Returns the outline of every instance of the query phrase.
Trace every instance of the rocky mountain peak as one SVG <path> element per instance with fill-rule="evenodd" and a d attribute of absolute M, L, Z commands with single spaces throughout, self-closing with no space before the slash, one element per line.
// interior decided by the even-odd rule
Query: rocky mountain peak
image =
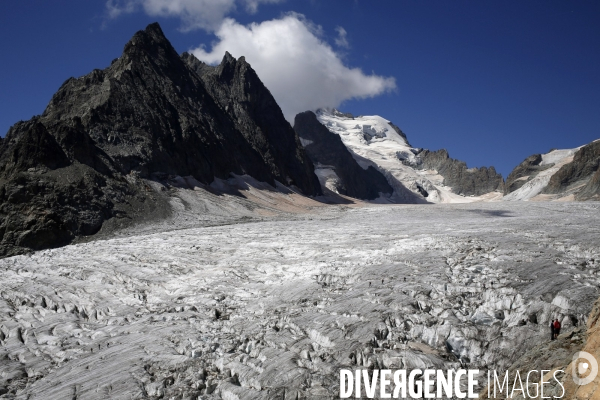
<path fill-rule="evenodd" d="M 236 59 L 227 51 L 226 51 L 221 63 L 222 64 L 226 63 L 230 63 L 234 64 L 236 63 Z"/>
<path fill-rule="evenodd" d="M 246 60 L 244 56 L 235 59 L 230 53 L 226 52 L 220 64 L 216 68 L 216 73 L 220 81 L 230 85 L 234 82 L 243 82 L 246 92 L 253 84 L 261 86 L 260 90 L 266 89 L 256 73 Z M 250 85 L 245 84 L 250 81 Z"/>
<path fill-rule="evenodd" d="M 141 73 L 147 73 L 151 68 L 160 74 L 166 74 L 174 78 L 179 74 L 186 74 L 185 68 L 179 55 L 165 36 L 157 22 L 149 25 L 145 30 L 138 31 L 125 46 L 122 55 L 110 70 L 118 77 L 124 70 L 138 69 L 142 69 Z"/>
<path fill-rule="evenodd" d="M 118 216 L 133 220 L 168 206 L 159 203 L 160 194 L 155 193 L 139 179 L 154 179 L 158 176 L 191 176 L 201 183 L 209 184 L 217 178 L 228 179 L 232 174 L 249 176 L 276 187 L 278 182 L 295 186 L 307 195 L 319 195 L 321 190 L 312 165 L 293 130 L 270 93 L 243 57 L 236 61 L 229 53 L 220 67 L 228 79 L 216 79 L 217 68 L 208 66 L 189 54 L 179 56 L 157 24 L 151 24 L 144 30 L 137 32 L 125 46 L 122 55 L 104 70 L 95 70 L 81 78 L 69 78 L 53 97 L 42 116 L 15 125 L 0 146 L 0 204 L 5 201 L 0 213 L 0 232 L 12 232 L 0 238 L 0 255 L 63 245 L 78 236 L 96 233 L 106 221 Z M 30 215 L 52 215 L 46 219 L 37 219 L 37 225 L 31 228 Z"/>
<path fill-rule="evenodd" d="M 552 149 L 547 153 L 530 155 L 508 175 L 505 187 L 505 195 L 504 200 L 516 201 L 523 200 L 596 200 L 600 198 L 600 141 L 595 141 L 585 145 L 570 149 Z"/>
<path fill-rule="evenodd" d="M 137 31 L 124 48 L 124 54 L 127 54 L 135 48 L 139 48 L 147 50 L 161 48 L 174 50 L 162 30 L 158 23 L 149 24 L 144 30 Z"/>
<path fill-rule="evenodd" d="M 217 67 L 216 71 L 218 76 L 221 81 L 225 82 L 229 82 L 233 80 L 235 76 L 236 72 L 237 64 L 237 60 L 228 52 L 226 52 L 221 62 Z"/>

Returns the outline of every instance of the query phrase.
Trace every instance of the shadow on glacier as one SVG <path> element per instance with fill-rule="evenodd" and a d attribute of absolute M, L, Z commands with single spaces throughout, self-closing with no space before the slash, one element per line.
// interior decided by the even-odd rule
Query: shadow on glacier
<path fill-rule="evenodd" d="M 466 210 L 466 211 L 478 214 L 483 216 L 494 217 L 513 217 L 515 216 L 513 212 L 508 210 L 494 210 L 474 209 L 469 209 L 471 210 Z"/>

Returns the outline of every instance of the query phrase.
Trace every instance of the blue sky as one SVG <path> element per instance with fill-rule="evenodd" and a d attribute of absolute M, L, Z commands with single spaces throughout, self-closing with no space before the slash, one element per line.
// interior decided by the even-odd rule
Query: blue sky
<path fill-rule="evenodd" d="M 493 165 L 505 175 L 528 155 L 556 148 L 572 148 L 600 138 L 600 1 L 455 1 L 243 0 L 135 0 L 87 1 L 73 0 L 41 1 L 26 0 L 17 2 L 3 2 L 0 17 L 0 88 L 0 132 L 3 136 L 12 124 L 42 112 L 53 94 L 68 77 L 84 75 L 95 68 L 106 68 L 120 53 L 132 34 L 157 20 L 178 52 L 191 51 L 211 62 L 221 57 L 222 49 L 229 49 L 237 57 L 245 54 L 288 114 L 312 104 L 336 106 L 355 114 L 380 114 L 404 129 L 412 145 L 432 149 L 446 148 L 452 157 L 466 161 L 469 166 Z"/>

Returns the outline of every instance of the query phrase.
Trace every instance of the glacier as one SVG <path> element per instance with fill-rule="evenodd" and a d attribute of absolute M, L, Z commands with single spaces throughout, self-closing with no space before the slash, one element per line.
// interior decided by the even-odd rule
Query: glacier
<path fill-rule="evenodd" d="M 534 344 L 547 340 L 547 321 L 560 317 L 566 330 L 584 322 L 600 290 L 599 203 L 523 202 L 422 205 L 379 205 L 375 204 L 327 205 L 287 192 L 251 187 L 240 195 L 215 195 L 203 189 L 178 189 L 172 197 L 179 210 L 166 223 L 128 228 L 115 238 L 107 238 L 0 260 L 0 391 L 15 398 L 46 399 L 83 398 L 87 399 L 174 398 L 231 399 L 330 398 L 337 394 L 340 368 L 505 368 Z M 221 216 L 214 220 L 193 219 L 198 204 Z"/>

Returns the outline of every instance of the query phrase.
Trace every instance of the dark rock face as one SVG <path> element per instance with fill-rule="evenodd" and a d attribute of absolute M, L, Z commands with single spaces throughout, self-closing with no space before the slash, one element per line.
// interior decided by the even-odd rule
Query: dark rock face
<path fill-rule="evenodd" d="M 478 196 L 487 193 L 498 190 L 503 190 L 504 181 L 502 175 L 497 173 L 494 167 L 485 167 L 468 169 L 465 162 L 450 158 L 447 151 L 443 149 L 435 151 L 424 150 L 418 154 L 420 163 L 415 167 L 419 169 L 434 169 L 444 177 L 444 185 L 451 187 L 453 192 L 457 194 Z"/>
<path fill-rule="evenodd" d="M 45 126 L 37 119 L 26 122 L 20 122 L 11 128 L 2 144 L 0 156 L 0 171 L 6 176 L 11 176 L 26 171 L 30 168 L 41 167 L 52 169 L 69 166 L 69 160 L 64 152 L 53 136 L 49 134 Z"/>
<path fill-rule="evenodd" d="M 543 193 L 553 194 L 562 193 L 574 189 L 576 190 L 575 199 L 580 200 L 596 199 L 600 198 L 600 141 L 595 141 L 579 149 L 575 154 L 572 162 L 561 167 L 551 178 Z M 578 186 L 583 186 L 579 191 Z"/>
<path fill-rule="evenodd" d="M 192 55 L 185 53 L 181 56 L 185 63 L 200 76 L 207 90 L 222 110 L 229 114 L 236 127 L 255 151 L 259 153 L 273 176 L 284 184 L 294 184 L 310 194 L 320 194 L 320 188 L 318 180 L 314 174 L 312 165 L 293 129 L 285 119 L 281 110 L 270 92 L 260 80 L 255 72 L 242 56 L 237 61 L 227 52 L 220 66 L 214 67 L 204 64 Z"/>
<path fill-rule="evenodd" d="M 380 193 L 392 194 L 393 189 L 382 174 L 370 165 L 365 171 L 355 160 L 338 135 L 331 132 L 319 122 L 315 114 L 311 111 L 306 111 L 295 116 L 294 129 L 300 138 L 311 141 L 305 148 L 312 162 L 330 166 L 333 168 L 340 180 L 339 193 L 355 198 L 372 200 L 378 197 Z"/>
<path fill-rule="evenodd" d="M 592 176 L 588 182 L 576 196 L 576 200 L 600 200 L 600 169 L 598 169 Z"/>
<path fill-rule="evenodd" d="M 535 154 L 525 159 L 521 164 L 514 168 L 508 176 L 504 188 L 504 195 L 508 194 L 520 188 L 527 182 L 535 177 L 538 173 L 551 167 L 554 164 L 540 165 L 542 161 L 542 154 Z"/>
<path fill-rule="evenodd" d="M 84 77 L 68 79 L 53 97 L 42 115 L 12 127 L 0 146 L 0 255 L 12 255 L 26 250 L 62 246 L 79 236 L 95 234 L 108 219 L 135 220 L 136 216 L 165 213 L 167 206 L 161 194 L 156 192 L 141 179 L 159 175 L 190 175 L 204 183 L 235 174 L 247 174 L 274 185 L 276 179 L 287 185 L 295 185 L 307 195 L 317 195 L 321 193 L 313 168 L 290 125 L 284 120 L 280 109 L 247 63 L 226 58 L 218 69 L 219 88 L 208 85 L 193 68 L 178 55 L 165 37 L 158 24 L 152 24 L 136 34 L 124 48 L 123 54 L 104 70 L 95 70 Z M 219 94 L 231 90 L 229 100 L 236 112 L 230 112 Z"/>

